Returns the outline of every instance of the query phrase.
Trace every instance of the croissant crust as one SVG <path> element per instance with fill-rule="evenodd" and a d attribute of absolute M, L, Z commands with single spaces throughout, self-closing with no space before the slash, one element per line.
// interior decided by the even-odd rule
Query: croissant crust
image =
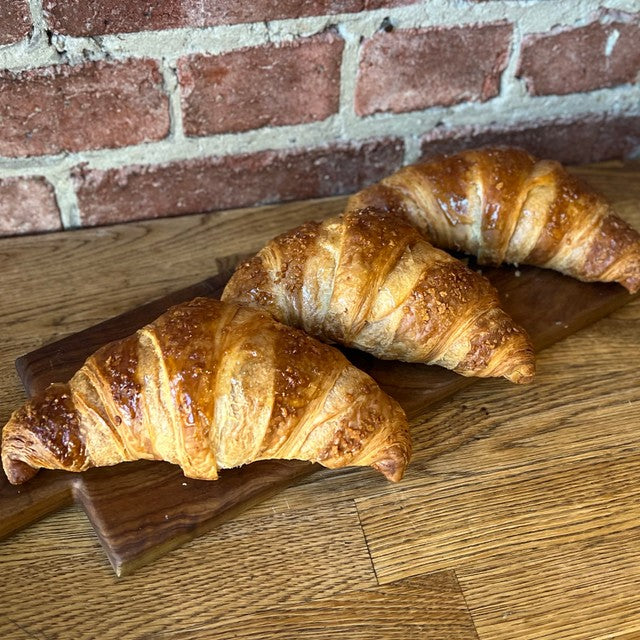
<path fill-rule="evenodd" d="M 480 264 L 498 265 L 502 263 L 527 264 L 553 269 L 584 281 L 619 282 L 633 294 L 640 289 L 640 234 L 617 215 L 605 199 L 584 182 L 571 174 L 559 163 L 551 160 L 538 160 L 523 150 L 511 148 L 487 148 L 467 151 L 405 167 L 374 185 L 354 195 L 349 201 L 348 208 L 373 206 L 387 210 L 401 211 L 434 245 L 446 249 L 461 251 L 477 256 Z"/>
<path fill-rule="evenodd" d="M 310 222 L 276 238 L 251 259 L 240 265 L 225 288 L 222 299 L 266 309 L 282 322 L 298 327 L 325 340 L 364 350 L 379 358 L 437 364 L 470 376 L 504 376 L 515 382 L 529 382 L 534 375 L 534 353 L 528 337 L 500 308 L 497 292 L 486 279 L 446 253 L 432 246 L 393 209 L 385 211 L 365 207 L 321 222 Z"/>
<path fill-rule="evenodd" d="M 173 308 L 130 337 L 106 345 L 93 354 L 67 384 L 54 384 L 13 413 L 2 433 L 2 463 L 8 479 L 14 484 L 26 481 L 40 468 L 76 471 L 138 459 L 164 460 L 181 466 L 186 476 L 203 479 L 217 479 L 219 469 L 235 467 L 260 459 L 302 459 L 333 468 L 350 465 L 373 466 L 394 482 L 401 478 L 412 451 L 406 418 L 397 402 L 385 394 L 369 376 L 352 366 L 338 350 L 319 342 L 300 331 L 278 323 L 267 313 L 202 297 Z"/>

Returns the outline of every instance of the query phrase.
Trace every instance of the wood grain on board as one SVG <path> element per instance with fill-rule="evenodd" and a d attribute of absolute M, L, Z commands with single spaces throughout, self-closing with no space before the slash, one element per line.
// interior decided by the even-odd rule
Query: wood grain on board
<path fill-rule="evenodd" d="M 388 637 L 501 639 L 505 637 L 590 640 L 637 637 L 640 617 L 640 541 L 635 524 L 640 518 L 640 506 L 635 489 L 640 457 L 640 299 L 636 298 L 603 319 L 576 332 L 539 354 L 537 380 L 530 386 L 511 385 L 501 380 L 483 380 L 458 391 L 453 398 L 432 406 L 413 420 L 414 456 L 402 484 L 392 486 L 369 469 L 325 470 L 297 479 L 293 485 L 126 577 L 114 578 L 94 530 L 77 502 L 0 542 L 0 637 L 10 640 L 32 637 L 117 638 L 264 637 L 265 623 L 274 637 L 308 636 L 323 617 L 331 616 L 336 637 Z M 0 417 L 4 421 L 25 396 L 12 364 L 16 357 L 224 270 L 215 260 L 231 254 L 252 252 L 272 236 L 306 219 L 310 204 L 295 204 L 252 211 L 251 225 L 232 212 L 0 241 L 0 265 L 3 275 L 3 310 L 0 320 Z M 640 165 L 612 163 L 575 170 L 604 191 L 625 218 L 640 229 Z M 312 204 L 319 218 L 341 209 L 340 199 Z M 536 313 L 550 303 L 545 294 L 536 302 Z"/>

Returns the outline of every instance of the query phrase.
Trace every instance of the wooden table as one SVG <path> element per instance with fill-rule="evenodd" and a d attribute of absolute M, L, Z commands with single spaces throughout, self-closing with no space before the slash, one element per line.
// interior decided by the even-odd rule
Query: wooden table
<path fill-rule="evenodd" d="M 373 470 L 322 471 L 130 576 L 117 580 L 81 510 L 71 506 L 0 543 L 0 638 L 370 638 L 481 638 L 630 639 L 640 632 L 640 299 L 539 355 L 537 382 L 524 388 L 498 380 L 481 381 L 434 408 L 424 421 L 413 425 L 415 455 L 401 485 L 387 484 Z M 278 232 L 298 224 L 308 211 L 295 203 L 247 212 L 226 212 L 0 241 L 0 419 L 3 423 L 25 397 L 12 364 L 18 355 L 217 272 L 223 255 L 255 250 Z M 614 201 L 621 215 L 640 228 L 640 164 L 611 163 L 577 170 Z M 317 202 L 317 217 L 339 211 L 345 199 L 337 198 Z"/>

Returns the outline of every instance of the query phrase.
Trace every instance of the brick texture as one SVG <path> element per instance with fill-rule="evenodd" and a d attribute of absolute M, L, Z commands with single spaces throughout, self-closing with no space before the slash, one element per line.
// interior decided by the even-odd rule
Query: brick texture
<path fill-rule="evenodd" d="M 179 80 L 181 85 L 184 128 L 187 135 L 194 136 L 247 130 L 268 125 L 287 125 L 322 120 L 339 110 L 340 66 L 344 41 L 332 32 L 276 46 L 272 45 L 243 49 L 216 56 L 197 55 L 181 59 L 178 68 Z"/>
<path fill-rule="evenodd" d="M 504 129 L 496 128 L 481 128 L 437 129 L 423 136 L 421 146 L 423 158 L 428 158 L 443 154 L 450 154 L 464 149 L 493 145 L 520 146 L 540 158 L 551 158 L 567 164 L 576 164 L 594 162 L 625 157 L 640 148 L 640 116 L 617 116 L 595 115 L 575 121 L 552 121 L 523 124 L 516 127 Z"/>
<path fill-rule="evenodd" d="M 73 175 L 82 221 L 89 226 L 144 218 L 152 218 L 292 200 L 327 196 L 352 192 L 364 185 L 380 179 L 401 165 L 404 151 L 402 143 L 395 139 L 384 139 L 360 144 L 335 145 L 309 150 L 269 151 L 230 157 L 198 159 L 153 166 L 135 166 L 105 171 L 76 168 Z"/>
<path fill-rule="evenodd" d="M 537 34 L 526 36 L 523 41 L 522 52 L 517 75 L 525 79 L 528 92 L 533 95 L 565 94 L 592 90 L 636 81 L 640 73 L 640 13 L 626 22 L 616 22 L 605 24 L 593 23 L 581 28 L 566 30 L 551 34 Z"/>
<path fill-rule="evenodd" d="M 14 73 L 6 71 L 0 72 L 0 120 L 3 124 L 0 139 L 0 155 L 11 156 L 38 155 L 80 150 L 123 146 L 166 137 L 169 126 L 168 100 L 163 90 L 161 74 L 155 61 L 130 59 L 124 62 L 111 63 L 99 62 L 74 66 L 62 65 Z"/>
<path fill-rule="evenodd" d="M 4 0 L 0 5 L 0 46 L 14 43 L 24 38 L 29 34 L 31 27 L 31 18 L 28 4 L 28 0 Z"/>
<path fill-rule="evenodd" d="M 53 187 L 44 178 L 53 167 L 62 184 L 71 178 L 83 225 L 94 225 L 178 215 L 352 192 L 396 169 L 404 159 L 403 139 L 419 138 L 423 157 L 491 144 L 514 145 L 570 164 L 636 156 L 640 150 L 640 111 L 633 102 L 640 74 L 640 8 L 618 10 L 599 2 L 555 3 L 548 0 L 257 0 L 0 0 L 0 55 L 7 64 L 0 71 L 0 181 L 0 235 L 60 229 L 60 220 L 75 219 L 68 198 L 57 204 Z M 31 11 L 43 10 L 46 33 L 31 24 Z M 519 114 L 528 104 L 524 122 L 514 122 L 510 97 L 517 98 Z M 517 8 L 518 26 L 501 17 L 500 8 Z M 369 141 L 356 141 L 365 126 Z M 424 124 L 443 120 L 429 132 Z M 21 164 L 30 175 L 19 177 Z M 512 47 L 517 26 L 518 48 Z M 242 141 L 251 139 L 251 153 Z"/>
<path fill-rule="evenodd" d="M 500 77 L 506 65 L 511 41 L 512 27 L 506 24 L 416 30 L 397 30 L 389 32 L 379 32 L 365 42 L 362 49 L 355 98 L 356 112 L 362 116 L 384 111 L 403 112 L 439 105 L 450 105 L 464 101 L 485 101 L 498 94 Z"/>
<path fill-rule="evenodd" d="M 120 0 L 44 0 L 45 15 L 50 28 L 57 33 L 78 36 L 94 35 L 187 27 L 203 27 L 229 24 L 257 22 L 317 15 L 327 15 L 360 11 L 363 7 L 363 0 L 254 0 L 250 2 L 230 0 L 140 0 L 125 3 Z"/>
<path fill-rule="evenodd" d="M 26 177 L 24 178 L 7 178 L 0 180 L 0 235 L 4 236 L 55 230 L 62 228 L 59 213 L 52 186 L 42 177 Z"/>

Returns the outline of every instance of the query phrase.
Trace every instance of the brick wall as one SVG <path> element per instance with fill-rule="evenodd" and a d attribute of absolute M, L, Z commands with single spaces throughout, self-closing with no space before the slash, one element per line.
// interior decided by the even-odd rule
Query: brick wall
<path fill-rule="evenodd" d="M 240 2 L 226 0 L 3 0 L 0 4 L 0 235 L 36 232 L 351 192 L 418 158 L 489 143 L 515 144 L 566 162 L 579 163 L 640 154 L 640 14 L 637 0 L 424 0 L 259 0 Z"/>

